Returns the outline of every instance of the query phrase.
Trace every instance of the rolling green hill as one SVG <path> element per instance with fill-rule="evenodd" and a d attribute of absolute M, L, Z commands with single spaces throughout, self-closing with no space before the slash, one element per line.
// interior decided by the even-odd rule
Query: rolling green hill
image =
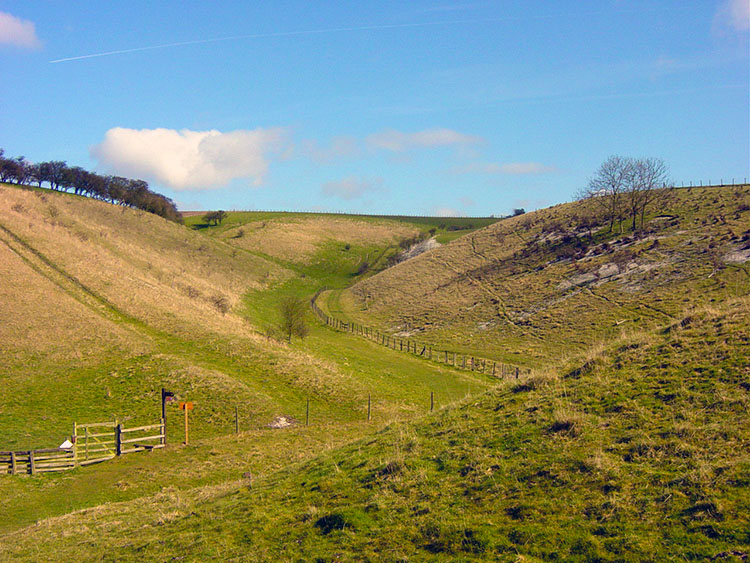
<path fill-rule="evenodd" d="M 371 348 L 355 339 L 352 346 L 331 343 L 330 332 L 316 326 L 308 340 L 288 345 L 268 336 L 279 319 L 276 304 L 280 295 L 292 293 L 303 297 L 315 291 L 327 278 L 349 280 L 364 252 L 384 251 L 394 236 L 379 226 L 383 239 L 352 247 L 341 260 L 307 265 L 267 258 L 149 214 L 67 194 L 2 186 L 0 190 L 0 267 L 4 272 L 0 298 L 7 305 L 0 312 L 1 367 L 5 392 L 0 399 L 2 449 L 57 446 L 70 432 L 74 423 L 121 418 L 133 424 L 152 422 L 159 416 L 159 390 L 163 385 L 202 405 L 196 412 L 195 437 L 224 434 L 233 427 L 234 405 L 242 405 L 243 428 L 262 426 L 281 414 L 299 419 L 308 398 L 313 401 L 317 415 L 328 421 L 360 420 L 368 393 L 377 388 L 376 400 L 382 417 L 410 413 L 431 388 L 457 396 L 490 383 L 393 354 L 392 365 L 370 368 Z M 350 226 L 355 231 L 372 226 L 370 221 Z M 321 226 L 314 224 L 308 227 L 315 237 Z"/>

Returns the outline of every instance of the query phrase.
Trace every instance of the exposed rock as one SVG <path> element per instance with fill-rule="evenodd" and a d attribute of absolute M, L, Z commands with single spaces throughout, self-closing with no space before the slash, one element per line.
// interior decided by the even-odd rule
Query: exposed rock
<path fill-rule="evenodd" d="M 750 258 L 750 247 L 745 249 L 735 250 L 727 253 L 722 256 L 722 260 L 727 263 L 742 263 L 747 262 Z"/>
<path fill-rule="evenodd" d="M 296 421 L 292 417 L 284 416 L 277 416 L 267 427 L 274 428 L 284 428 L 295 425 Z"/>

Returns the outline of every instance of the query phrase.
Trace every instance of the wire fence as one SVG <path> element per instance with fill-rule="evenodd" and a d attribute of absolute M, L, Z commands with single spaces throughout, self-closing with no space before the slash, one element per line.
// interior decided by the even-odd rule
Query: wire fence
<path fill-rule="evenodd" d="M 445 364 L 458 369 L 482 373 L 500 378 L 518 378 L 531 372 L 529 368 L 471 355 L 464 354 L 436 346 L 413 339 L 383 333 L 378 330 L 355 322 L 338 319 L 324 312 L 317 304 L 318 297 L 329 288 L 323 287 L 311 298 L 311 308 L 318 318 L 326 325 L 336 330 L 353 334 L 394 350 L 412 354 L 432 361 Z"/>

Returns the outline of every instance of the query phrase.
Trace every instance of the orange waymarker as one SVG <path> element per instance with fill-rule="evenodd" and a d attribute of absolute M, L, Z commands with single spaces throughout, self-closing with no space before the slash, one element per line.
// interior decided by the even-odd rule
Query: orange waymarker
<path fill-rule="evenodd" d="M 193 409 L 193 402 L 179 402 L 179 408 L 184 410 L 185 416 L 184 414 L 185 422 L 185 442 L 186 446 L 189 442 L 188 441 L 189 432 L 188 427 L 188 412 Z"/>

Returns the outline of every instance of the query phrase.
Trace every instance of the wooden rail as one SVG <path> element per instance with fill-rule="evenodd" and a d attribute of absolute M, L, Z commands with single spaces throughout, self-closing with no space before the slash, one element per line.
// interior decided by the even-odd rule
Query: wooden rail
<path fill-rule="evenodd" d="M 32 474 L 67 470 L 75 467 L 75 460 L 73 448 L 64 449 L 45 449 L 21 451 L 0 451 L 0 474 Z"/>

